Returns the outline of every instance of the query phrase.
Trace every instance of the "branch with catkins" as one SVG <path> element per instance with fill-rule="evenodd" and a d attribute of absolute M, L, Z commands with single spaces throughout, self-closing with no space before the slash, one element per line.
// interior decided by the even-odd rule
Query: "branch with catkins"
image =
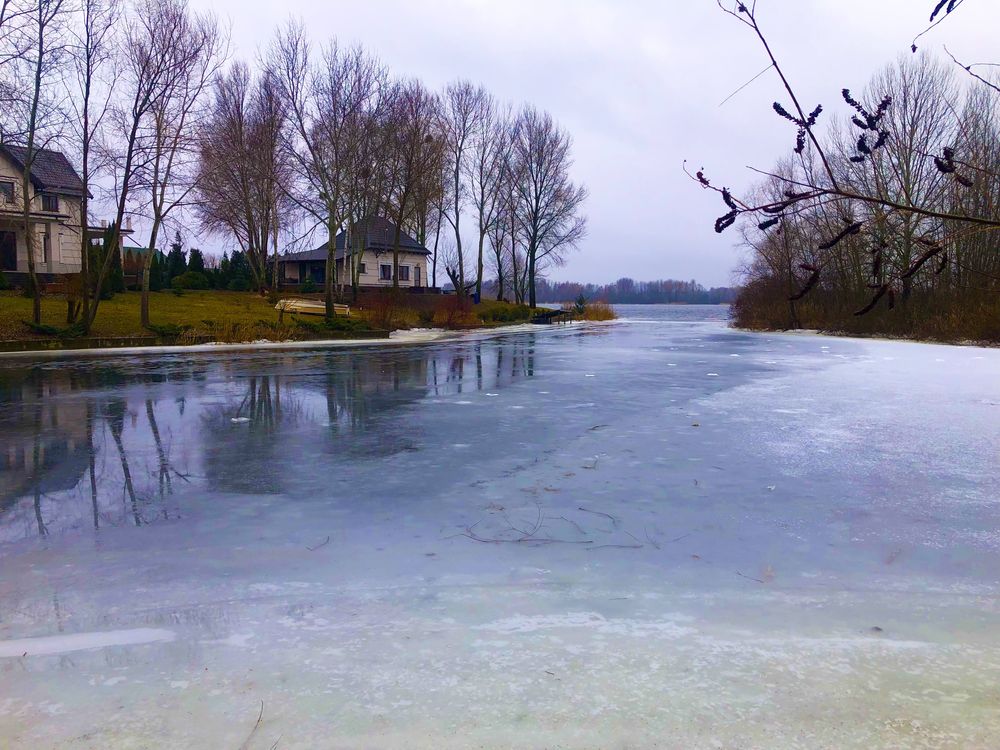
<path fill-rule="evenodd" d="M 955 152 L 953 148 L 949 147 L 944 147 L 941 156 L 934 156 L 933 161 L 938 171 L 944 175 L 951 175 L 956 182 L 965 187 L 970 188 L 974 186 L 974 181 L 970 178 L 961 174 L 958 170 L 955 161 Z"/>

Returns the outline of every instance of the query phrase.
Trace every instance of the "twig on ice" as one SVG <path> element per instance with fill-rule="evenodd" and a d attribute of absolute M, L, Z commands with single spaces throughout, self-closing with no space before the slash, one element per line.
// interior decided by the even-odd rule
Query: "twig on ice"
<path fill-rule="evenodd" d="M 260 711 L 254 726 L 244 743 L 240 746 L 239 750 L 249 750 L 251 740 L 261 724 L 264 710 L 264 703 L 262 699 L 261 704 Z"/>
<path fill-rule="evenodd" d="M 504 543 L 547 544 L 593 544 L 592 540 L 564 540 L 547 538 L 529 537 L 524 537 L 513 539 L 489 538 L 479 537 L 468 530 L 464 533 L 458 534 L 454 536 L 463 536 L 478 542 L 485 543 L 500 544 Z"/>
<path fill-rule="evenodd" d="M 621 520 L 607 513 L 587 509 L 581 506 L 578 510 L 596 515 L 602 516 L 607 518 L 611 520 L 613 524 L 617 527 Z"/>
<path fill-rule="evenodd" d="M 586 532 L 579 524 L 574 521 L 563 516 L 558 517 L 549 517 L 555 520 L 561 520 L 571 525 L 582 535 L 586 536 Z"/>
<path fill-rule="evenodd" d="M 737 575 L 746 579 L 763 584 L 766 582 L 761 579 L 756 578 L 743 574 L 739 571 L 735 571 Z"/>
<path fill-rule="evenodd" d="M 315 551 L 327 545 L 331 541 L 331 537 L 328 535 L 323 542 L 318 545 L 314 547 L 306 546 L 306 549 L 310 551 Z"/>
<path fill-rule="evenodd" d="M 657 549 L 661 549 L 661 545 L 652 539 L 647 529 L 644 526 L 644 534 L 647 540 L 653 547 Z"/>
<path fill-rule="evenodd" d="M 542 513 L 540 505 L 536 504 L 537 516 L 534 527 L 530 531 L 519 528 L 511 521 L 506 511 L 502 513 L 509 526 L 514 530 L 520 533 L 526 537 L 532 537 L 538 532 L 541 527 L 543 522 Z"/>
<path fill-rule="evenodd" d="M 606 548 L 633 549 L 640 549 L 645 545 L 639 544 L 633 545 L 611 544 L 607 544 L 603 545 L 598 545 L 587 549 L 592 550 Z"/>

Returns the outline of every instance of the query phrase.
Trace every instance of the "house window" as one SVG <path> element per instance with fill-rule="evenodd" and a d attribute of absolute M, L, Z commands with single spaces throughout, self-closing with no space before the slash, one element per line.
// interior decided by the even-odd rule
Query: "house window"
<path fill-rule="evenodd" d="M 416 286 L 420 286 L 421 282 L 421 269 L 418 265 L 414 269 L 414 274 L 415 274 L 414 278 Z"/>
<path fill-rule="evenodd" d="M 385 281 L 392 281 L 392 265 L 384 264 L 380 264 L 380 280 Z"/>
<path fill-rule="evenodd" d="M 59 206 L 58 196 L 55 195 L 43 194 L 41 198 L 42 200 L 42 211 L 58 212 Z"/>
<path fill-rule="evenodd" d="M 410 267 L 403 265 L 399 267 L 399 277 L 400 281 L 410 281 Z"/>
<path fill-rule="evenodd" d="M 7 203 L 14 203 L 14 182 L 0 181 L 0 202 Z"/>
<path fill-rule="evenodd" d="M 51 235 L 47 233 L 43 234 L 42 251 L 42 262 L 47 264 L 51 262 Z"/>
<path fill-rule="evenodd" d="M 362 262 L 358 264 L 360 274 L 366 274 L 367 272 L 366 265 L 367 264 Z"/>

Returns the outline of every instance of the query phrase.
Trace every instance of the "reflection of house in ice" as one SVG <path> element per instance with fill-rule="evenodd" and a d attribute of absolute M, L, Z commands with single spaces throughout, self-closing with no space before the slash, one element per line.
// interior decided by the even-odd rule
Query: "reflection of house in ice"
<path fill-rule="evenodd" d="M 424 398 L 463 400 L 474 391 L 494 391 L 532 376 L 536 369 L 533 338 L 523 336 L 425 347 L 356 351 L 253 352 L 244 355 L 80 360 L 0 370 L 0 541 L 85 527 L 139 525 L 177 520 L 207 491 L 331 496 L 349 493 L 362 468 L 397 471 L 392 481 L 415 481 L 417 472 L 399 467 L 454 439 L 427 417 L 444 413 L 420 408 Z"/>
<path fill-rule="evenodd" d="M 239 372 L 249 364 L 260 368 L 261 362 L 233 364 L 239 387 L 223 404 L 202 414 L 206 478 L 213 489 L 235 492 L 272 493 L 315 490 L 318 484 L 330 484 L 334 478 L 319 476 L 310 467 L 319 463 L 325 467 L 346 465 L 359 458 L 384 458 L 420 449 L 424 439 L 419 420 L 405 418 L 404 412 L 429 396 L 438 397 L 500 388 L 518 379 L 534 375 L 534 341 L 531 337 L 497 340 L 441 347 L 355 352 L 294 353 L 267 359 L 266 375 Z"/>
<path fill-rule="evenodd" d="M 427 354 L 419 351 L 404 352 L 366 352 L 361 356 L 345 353 L 299 354 L 281 358 L 270 371 L 284 374 L 247 376 L 239 379 L 242 388 L 224 404 L 203 414 L 205 475 L 213 488 L 226 491 L 275 493 L 288 490 L 307 469 L 307 457 L 321 451 L 327 460 L 362 455 L 385 456 L 412 449 L 414 436 L 390 417 L 396 410 L 425 398 L 427 391 Z"/>
<path fill-rule="evenodd" d="M 3 437 L 0 453 L 0 508 L 22 496 L 46 494 L 74 488 L 86 472 L 89 462 L 88 418 L 85 398 L 66 398 L 75 388 L 71 377 L 67 373 L 50 372 L 41 377 L 41 371 L 29 370 L 19 380 L 12 380 L 13 375 L 5 374 L 0 382 L 0 403 L 4 404 L 0 416 L 0 433 Z"/>

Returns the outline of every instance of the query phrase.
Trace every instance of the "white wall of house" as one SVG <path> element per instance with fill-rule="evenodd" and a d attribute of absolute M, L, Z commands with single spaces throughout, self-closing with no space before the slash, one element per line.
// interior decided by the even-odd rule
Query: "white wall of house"
<path fill-rule="evenodd" d="M 393 287 L 392 277 L 393 257 L 391 252 L 377 254 L 371 251 L 366 251 L 362 256 L 360 261 L 363 265 L 362 272 L 359 276 L 359 286 L 378 286 Z M 429 284 L 427 276 L 427 256 L 423 254 L 400 251 L 399 256 L 400 277 L 399 282 L 399 287 L 425 287 Z"/>
<path fill-rule="evenodd" d="M 393 257 L 391 252 L 377 254 L 372 251 L 367 251 L 359 258 L 362 268 L 359 277 L 359 285 L 367 287 L 393 287 L 392 274 Z M 427 273 L 427 256 L 423 254 L 401 251 L 399 255 L 400 276 L 399 287 L 425 287 L 429 285 Z M 284 264 L 284 280 L 294 283 L 299 280 L 299 263 L 294 261 Z M 342 258 L 338 263 L 338 273 L 345 274 L 344 262 Z M 304 261 L 307 267 L 320 261 Z M 349 277 L 343 274 L 344 283 L 349 283 Z M 307 269 L 305 277 L 310 276 Z M 351 269 L 349 262 L 347 271 Z M 387 267 L 387 272 L 382 268 Z"/>
<path fill-rule="evenodd" d="M 57 195 L 58 207 L 56 212 L 42 212 L 42 196 L 31 186 L 29 197 L 32 212 L 40 215 L 33 224 L 36 235 L 35 256 L 37 272 L 57 274 L 78 273 L 81 269 L 81 199 L 75 196 Z M 19 213 L 22 209 L 22 173 L 19 167 L 4 154 L 0 154 L 0 182 L 13 184 L 14 199 L 12 203 L 0 195 L 0 231 L 14 231 L 17 244 L 17 271 L 26 272 L 28 268 L 27 243 Z"/>

